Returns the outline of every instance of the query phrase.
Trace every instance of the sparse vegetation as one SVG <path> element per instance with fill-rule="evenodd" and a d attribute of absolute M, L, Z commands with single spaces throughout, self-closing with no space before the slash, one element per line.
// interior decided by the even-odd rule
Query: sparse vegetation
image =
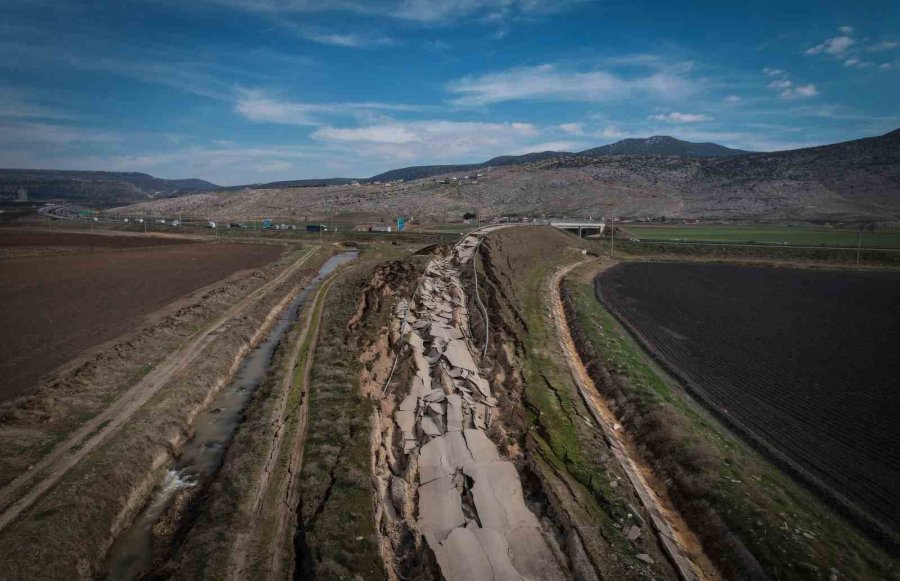
<path fill-rule="evenodd" d="M 859 228 L 804 225 L 789 226 L 783 225 L 706 225 L 652 226 L 636 224 L 616 225 L 642 241 L 731 243 L 738 244 L 771 244 L 856 247 L 858 243 L 864 248 L 900 248 L 900 231 L 893 229 L 869 229 L 859 236 Z"/>
<path fill-rule="evenodd" d="M 491 313 L 493 358 L 503 361 L 500 351 L 505 344 L 516 356 L 504 387 L 501 404 L 507 440 L 500 449 L 523 451 L 524 460 L 541 484 L 537 497 L 559 509 L 563 514 L 555 513 L 557 522 L 567 522 L 562 528 L 564 537 L 580 535 L 592 567 L 604 577 L 621 579 L 644 574 L 659 577 L 674 576 L 649 529 L 636 543 L 630 543 L 625 536 L 630 526 L 647 517 L 627 480 L 579 395 L 558 343 L 556 332 L 546 312 L 546 287 L 548 275 L 558 266 L 579 260 L 579 247 L 597 249 L 592 243 L 547 227 L 498 231 L 490 235 L 482 245 L 486 280 L 483 290 Z M 649 567 L 634 559 L 637 553 L 650 553 L 656 563 Z"/>
<path fill-rule="evenodd" d="M 384 575 L 374 523 L 370 470 L 370 419 L 373 404 L 360 392 L 357 344 L 347 327 L 348 321 L 356 310 L 361 292 L 370 275 L 370 270 L 360 266 L 334 284 L 326 300 L 319 340 L 311 370 L 309 414 L 304 461 L 300 479 L 301 501 L 299 513 L 300 522 L 296 540 L 299 573 L 323 579 L 352 579 L 357 575 L 367 579 L 382 579 Z"/>

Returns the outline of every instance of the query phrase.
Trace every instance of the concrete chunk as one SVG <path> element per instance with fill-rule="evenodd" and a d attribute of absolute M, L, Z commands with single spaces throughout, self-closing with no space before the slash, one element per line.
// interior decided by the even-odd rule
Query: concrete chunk
<path fill-rule="evenodd" d="M 442 402 L 446 397 L 445 393 L 442 389 L 436 388 L 431 390 L 423 395 L 423 399 L 427 402 Z"/>
<path fill-rule="evenodd" d="M 413 411 L 401 410 L 394 413 L 394 417 L 395 421 L 403 433 L 405 438 L 406 434 L 412 434 L 415 422 L 415 416 Z"/>
<path fill-rule="evenodd" d="M 473 527 L 467 528 L 474 534 L 491 564 L 493 571 L 493 580 L 498 581 L 523 581 L 524 579 L 516 569 L 511 560 L 509 544 L 503 534 L 493 529 Z"/>
<path fill-rule="evenodd" d="M 447 397 L 448 404 L 447 411 L 447 428 L 448 432 L 459 431 L 463 430 L 462 421 L 463 414 L 462 409 L 462 397 L 458 394 L 452 394 Z"/>
<path fill-rule="evenodd" d="M 433 534 L 437 540 L 444 540 L 452 530 L 465 525 L 465 519 L 461 505 L 461 496 L 455 487 L 451 476 L 444 476 L 422 485 L 418 488 L 419 494 L 419 527 L 423 532 Z"/>
<path fill-rule="evenodd" d="M 524 527 L 538 527 L 538 522 L 534 514 L 530 512 L 524 502 L 524 498 L 518 474 L 513 464 L 507 461 L 486 463 L 476 462 L 463 468 L 464 473 L 474 479 L 472 494 L 481 524 L 486 528 L 493 528 L 503 531 Z"/>
<path fill-rule="evenodd" d="M 425 434 L 432 437 L 441 435 L 441 431 L 435 422 L 431 417 L 427 416 L 423 416 L 420 421 L 420 426 Z"/>
<path fill-rule="evenodd" d="M 473 372 L 477 370 L 475 363 L 464 341 L 456 339 L 450 341 L 444 353 L 452 367 L 457 367 Z"/>
<path fill-rule="evenodd" d="M 527 579 L 539 579 L 543 581 L 562 581 L 566 578 L 538 527 L 521 527 L 509 531 L 505 535 L 510 547 L 511 559 L 514 566 L 519 573 Z"/>
<path fill-rule="evenodd" d="M 490 386 L 487 380 L 476 375 L 469 375 L 466 379 L 470 382 L 476 387 L 483 397 L 487 398 L 491 396 Z"/>
<path fill-rule="evenodd" d="M 483 431 L 475 429 L 466 429 L 463 433 L 468 447 L 475 462 L 484 463 L 489 463 L 498 461 L 501 459 L 496 446 Z"/>
<path fill-rule="evenodd" d="M 402 411 L 415 412 L 417 408 L 417 401 L 418 399 L 416 395 L 412 393 L 410 393 L 402 400 L 399 406 L 399 410 Z"/>
<path fill-rule="evenodd" d="M 426 538 L 436 557 L 443 578 L 447 581 L 490 581 L 494 579 L 494 569 L 489 558 L 475 534 L 469 528 L 460 528 L 452 531 L 443 542 L 439 542 L 439 547 L 433 546 L 431 540 Z"/>

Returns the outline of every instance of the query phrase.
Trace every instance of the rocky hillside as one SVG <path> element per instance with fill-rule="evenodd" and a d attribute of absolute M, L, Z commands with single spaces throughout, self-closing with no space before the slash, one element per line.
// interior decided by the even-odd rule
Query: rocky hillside
<path fill-rule="evenodd" d="M 20 169 L 0 169 L 0 198 L 15 198 L 19 189 L 26 190 L 30 200 L 44 200 L 59 199 L 86 205 L 107 206 L 203 191 L 219 190 L 221 186 L 199 179 L 160 179 L 147 174 L 134 172 L 110 172 Z"/>
<path fill-rule="evenodd" d="M 444 184 L 434 176 L 398 184 L 276 189 L 194 195 L 144 204 L 131 209 L 186 214 L 216 218 L 282 217 L 299 219 L 336 212 L 360 212 L 417 217 L 449 218 L 477 208 L 483 216 L 511 214 L 589 216 L 606 216 L 612 207 L 618 217 L 805 219 L 900 221 L 900 129 L 882 136 L 806 149 L 721 158 L 650 155 L 614 155 L 553 157 L 525 164 L 486 168 L 478 180 Z"/>
<path fill-rule="evenodd" d="M 368 180 L 385 182 L 397 180 L 411 180 L 458 172 L 464 172 L 516 165 L 526 165 L 547 160 L 577 157 L 595 157 L 611 155 L 674 155 L 692 157 L 725 157 L 752 153 L 741 150 L 732 149 L 713 143 L 693 143 L 666 136 L 654 136 L 647 138 L 631 138 L 577 153 L 561 151 L 550 151 L 536 152 L 513 156 L 509 155 L 496 157 L 482 163 L 473 164 L 417 166 L 395 169 L 374 176 Z"/>
<path fill-rule="evenodd" d="M 587 150 L 579 153 L 580 156 L 594 157 L 606 155 L 638 154 L 643 155 L 672 155 L 694 157 L 729 157 L 749 154 L 753 152 L 730 148 L 714 143 L 694 143 L 681 140 L 668 136 L 654 136 L 649 138 L 635 138 L 625 139 L 615 143 Z"/>

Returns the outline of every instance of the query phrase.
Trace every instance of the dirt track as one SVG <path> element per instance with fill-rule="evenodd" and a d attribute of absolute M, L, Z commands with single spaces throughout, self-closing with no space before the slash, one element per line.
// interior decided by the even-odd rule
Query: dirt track
<path fill-rule="evenodd" d="M 657 482 L 651 469 L 642 463 L 632 442 L 615 428 L 618 424 L 583 365 L 575 347 L 569 328 L 560 294 L 560 283 L 569 272 L 588 261 L 584 260 L 562 267 L 553 276 L 549 283 L 549 296 L 552 308 L 551 313 L 561 347 L 564 353 L 573 378 L 594 420 L 601 429 L 615 456 L 622 466 L 636 492 L 650 515 L 658 536 L 679 573 L 680 578 L 687 580 L 721 578 L 715 568 L 703 552 L 699 541 L 675 509 L 665 493 L 665 488 Z"/>
<path fill-rule="evenodd" d="M 4 528 L 46 491 L 83 458 L 118 430 L 138 409 L 179 371 L 196 358 L 227 324 L 269 291 L 288 279 L 295 272 L 317 251 L 319 247 L 312 247 L 274 278 L 232 306 L 211 324 L 195 333 L 185 344 L 124 393 L 103 412 L 85 423 L 64 441 L 57 445 L 28 471 L 21 474 L 0 491 L 0 506 L 4 511 L 0 517 L 0 531 Z"/>
<path fill-rule="evenodd" d="M 73 234 L 16 233 L 15 237 L 5 233 L 0 236 L 1 247 L 36 248 L 49 253 L 60 244 L 79 253 L 7 258 L 0 260 L 0 339 L 4 353 L 0 366 L 0 402 L 30 393 L 42 377 L 90 348 L 111 340 L 137 327 L 145 317 L 182 297 L 241 271 L 267 264 L 283 253 L 283 246 L 186 243 L 182 241 Z M 90 247 L 95 244 L 104 252 L 91 252 Z"/>

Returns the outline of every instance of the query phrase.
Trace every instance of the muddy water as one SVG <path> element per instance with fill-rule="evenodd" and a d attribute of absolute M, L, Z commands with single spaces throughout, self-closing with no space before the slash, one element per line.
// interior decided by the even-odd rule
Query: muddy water
<path fill-rule="evenodd" d="M 232 381 L 218 393 L 209 406 L 195 418 L 193 436 L 183 447 L 172 468 L 167 470 L 150 499 L 133 524 L 118 537 L 109 551 L 104 569 L 108 579 L 137 579 L 150 572 L 154 558 L 152 529 L 169 508 L 179 491 L 208 481 L 220 468 L 227 448 L 238 428 L 242 415 L 254 392 L 267 374 L 274 351 L 282 337 L 297 320 L 300 307 L 327 275 L 343 264 L 355 260 L 357 251 L 348 251 L 330 257 L 320 269 L 316 277 L 293 299 L 284 315 L 271 330 L 266 338 L 245 357 Z"/>

